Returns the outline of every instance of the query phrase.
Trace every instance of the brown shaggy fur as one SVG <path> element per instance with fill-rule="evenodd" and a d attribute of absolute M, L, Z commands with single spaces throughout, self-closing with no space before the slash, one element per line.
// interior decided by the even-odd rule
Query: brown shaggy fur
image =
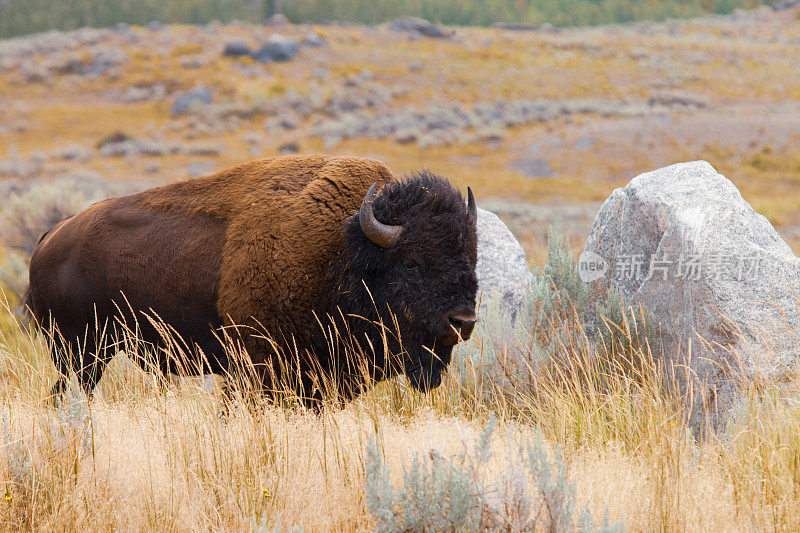
<path fill-rule="evenodd" d="M 369 187 L 376 182 L 380 184 L 392 179 L 391 171 L 378 161 L 352 157 L 308 156 L 288 156 L 250 162 L 218 173 L 207 178 L 174 184 L 142 193 L 139 202 L 145 207 L 192 216 L 200 215 L 224 221 L 226 228 L 220 273 L 217 307 L 219 315 L 233 324 L 260 324 L 273 335 L 309 333 L 318 326 L 313 314 L 328 297 L 322 291 L 331 285 L 330 267 L 342 249 L 342 221 L 357 211 Z M 264 231 L 261 235 L 253 235 L 253 231 Z"/>
<path fill-rule="evenodd" d="M 102 201 L 56 226 L 45 236 L 31 259 L 30 306 L 37 320 L 44 324 L 53 319 L 68 342 L 64 348 L 77 351 L 68 339 L 87 338 L 86 326 L 94 328 L 93 316 L 115 316 L 113 301 L 124 306 L 120 292 L 135 311 L 151 311 L 180 331 L 187 331 L 206 354 L 215 350 L 212 330 L 226 324 L 260 325 L 274 336 L 290 335 L 307 336 L 319 326 L 314 315 L 330 301 L 332 266 L 343 249 L 342 222 L 358 210 L 368 189 L 374 183 L 382 184 L 394 178 L 388 169 L 377 161 L 352 157 L 287 156 L 249 162 L 203 178 L 179 182 L 124 197 Z M 262 363 L 269 355 L 265 350 L 252 349 L 253 363 Z M 221 360 L 208 371 L 226 370 Z M 89 391 L 97 379 L 86 376 Z M 63 363 L 60 369 L 65 375 L 72 367 Z M 87 355 L 84 366 L 92 364 Z"/>

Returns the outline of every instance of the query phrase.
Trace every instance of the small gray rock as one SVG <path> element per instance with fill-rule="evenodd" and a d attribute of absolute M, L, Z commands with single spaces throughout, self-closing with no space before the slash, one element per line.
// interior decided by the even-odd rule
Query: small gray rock
<path fill-rule="evenodd" d="M 271 62 L 282 62 L 289 61 L 295 57 L 299 51 L 299 45 L 295 38 L 278 34 L 269 37 L 263 46 L 262 46 L 251 56 L 257 61 L 264 64 Z"/>
<path fill-rule="evenodd" d="M 182 68 L 191 69 L 197 69 L 202 68 L 208 65 L 208 60 L 205 56 L 197 55 L 182 57 L 178 60 Z"/>
<path fill-rule="evenodd" d="M 509 316 L 511 320 L 515 320 L 517 312 L 524 303 L 532 278 L 532 274 L 528 264 L 524 250 L 512 233 L 499 217 L 490 211 L 478 208 L 478 258 L 476 270 L 478 281 L 478 299 L 486 306 L 493 298 L 500 298 L 501 311 Z"/>
<path fill-rule="evenodd" d="M 577 139 L 574 144 L 574 148 L 578 150 L 584 150 L 592 148 L 595 144 L 595 138 L 590 136 L 584 136 Z"/>
<path fill-rule="evenodd" d="M 492 25 L 492 28 L 513 31 L 519 31 L 523 32 L 528 31 L 532 31 L 550 33 L 556 33 L 560 30 L 551 24 L 547 23 L 542 24 L 522 23 L 513 23 L 499 22 Z"/>
<path fill-rule="evenodd" d="M 187 174 L 191 177 L 201 177 L 210 174 L 215 167 L 215 163 L 210 161 L 204 162 L 197 162 L 189 164 L 186 169 Z"/>
<path fill-rule="evenodd" d="M 210 87 L 203 86 L 199 86 L 185 92 L 178 94 L 174 100 L 170 110 L 172 115 L 181 115 L 187 113 L 192 107 L 206 105 L 211 103 L 213 92 Z"/>
<path fill-rule="evenodd" d="M 511 168 L 522 174 L 523 176 L 531 178 L 544 178 L 553 176 L 555 172 L 550 165 L 549 160 L 542 158 L 527 158 L 514 161 L 510 163 Z"/>
<path fill-rule="evenodd" d="M 789 9 L 794 7 L 800 5 L 800 0 L 783 0 L 775 3 L 771 5 L 773 10 L 778 11 Z"/>
<path fill-rule="evenodd" d="M 539 143 L 532 143 L 525 148 L 526 152 L 530 154 L 535 154 L 540 152 L 543 146 Z"/>
<path fill-rule="evenodd" d="M 284 14 L 280 13 L 276 13 L 265 20 L 263 24 L 276 28 L 283 28 L 289 24 L 289 19 Z"/>
<path fill-rule="evenodd" d="M 68 145 L 53 151 L 51 155 L 55 158 L 65 160 L 70 160 L 80 162 L 85 162 L 92 156 L 92 152 L 87 148 L 74 144 Z"/>
<path fill-rule="evenodd" d="M 526 23 L 514 23 L 498 22 L 492 25 L 492 27 L 497 29 L 515 31 L 538 31 L 540 26 L 538 24 Z"/>
<path fill-rule="evenodd" d="M 294 142 L 290 142 L 279 146 L 278 151 L 280 154 L 287 155 L 295 154 L 300 152 L 300 147 L 298 143 Z"/>
<path fill-rule="evenodd" d="M 92 63 L 88 65 L 82 73 L 86 76 L 95 77 L 105 75 L 112 69 L 128 62 L 128 56 L 123 51 L 117 48 L 110 48 L 95 55 Z"/>
<path fill-rule="evenodd" d="M 125 140 L 127 141 L 108 143 L 102 146 L 99 151 L 101 156 L 106 157 L 118 157 L 137 156 L 140 154 L 139 145 L 134 140 Z"/>
<path fill-rule="evenodd" d="M 388 27 L 394 31 L 413 33 L 428 37 L 441 38 L 452 36 L 452 32 L 447 31 L 436 25 L 428 21 L 421 18 L 408 16 L 410 17 L 402 17 L 395 20 Z"/>
<path fill-rule="evenodd" d="M 315 31 L 309 31 L 306 35 L 301 43 L 304 46 L 314 48 L 319 48 L 328 46 L 327 41 Z"/>
<path fill-rule="evenodd" d="M 199 144 L 187 147 L 184 152 L 190 155 L 199 156 L 216 156 L 223 152 L 223 147 L 219 146 Z"/>
<path fill-rule="evenodd" d="M 231 41 L 226 44 L 223 52 L 223 56 L 228 57 L 237 57 L 248 56 L 252 55 L 253 51 L 248 44 L 242 41 Z"/>

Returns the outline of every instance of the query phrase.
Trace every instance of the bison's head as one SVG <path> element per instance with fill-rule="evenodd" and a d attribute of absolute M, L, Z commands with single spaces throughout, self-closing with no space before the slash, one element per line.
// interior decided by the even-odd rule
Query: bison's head
<path fill-rule="evenodd" d="M 390 182 L 376 195 L 374 184 L 366 196 L 358 213 L 346 222 L 346 258 L 351 284 L 362 284 L 361 288 L 351 286 L 350 296 L 361 300 L 374 310 L 389 328 L 390 350 L 401 357 L 403 369 L 410 382 L 418 389 L 426 391 L 439 385 L 442 372 L 450 362 L 452 349 L 459 341 L 470 337 L 476 320 L 477 209 L 470 189 L 466 203 L 460 192 L 451 186 L 447 180 L 426 171 L 422 171 L 405 179 Z"/>

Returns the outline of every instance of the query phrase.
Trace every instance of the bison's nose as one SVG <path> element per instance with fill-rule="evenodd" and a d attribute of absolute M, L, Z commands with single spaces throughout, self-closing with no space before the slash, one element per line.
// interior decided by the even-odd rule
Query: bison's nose
<path fill-rule="evenodd" d="M 462 339 L 468 340 L 474 328 L 477 318 L 474 309 L 470 308 L 466 308 L 452 313 L 448 317 L 450 326 L 456 330 Z"/>

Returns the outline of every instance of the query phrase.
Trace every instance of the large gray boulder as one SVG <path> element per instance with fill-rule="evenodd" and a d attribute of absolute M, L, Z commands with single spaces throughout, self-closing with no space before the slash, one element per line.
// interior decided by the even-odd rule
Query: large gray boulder
<path fill-rule="evenodd" d="M 800 261 L 765 217 L 755 212 L 735 186 L 704 160 L 678 164 L 639 175 L 623 188 L 616 189 L 599 210 L 579 263 L 581 278 L 591 283 L 596 304 L 609 290 L 616 290 L 631 304 L 647 308 L 659 325 L 657 353 L 667 361 L 687 366 L 678 371 L 685 391 L 694 393 L 694 421 L 705 427 L 720 428 L 736 406 L 740 391 L 754 381 L 780 382 L 798 369 L 800 318 Z"/>
<path fill-rule="evenodd" d="M 478 281 L 478 298 L 483 306 L 489 305 L 495 298 L 499 300 L 500 309 L 511 321 L 515 320 L 517 312 L 523 304 L 531 282 L 532 276 L 524 250 L 512 233 L 499 217 L 490 211 L 478 208 L 478 258 L 476 270 Z"/>

